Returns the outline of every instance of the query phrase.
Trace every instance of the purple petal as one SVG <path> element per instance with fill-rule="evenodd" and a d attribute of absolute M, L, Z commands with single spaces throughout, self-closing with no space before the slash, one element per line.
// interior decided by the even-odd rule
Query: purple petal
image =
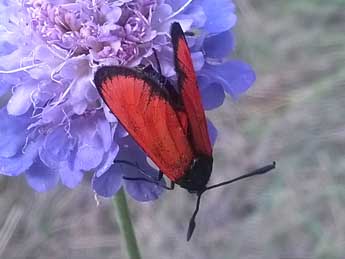
<path fill-rule="evenodd" d="M 112 143 L 113 135 L 111 134 L 111 130 L 109 122 L 102 117 L 97 120 L 96 128 L 97 132 L 100 137 L 105 151 L 109 150 L 110 147 Z"/>
<path fill-rule="evenodd" d="M 156 9 L 153 13 L 152 18 L 151 25 L 154 30 L 160 33 L 168 33 L 170 29 L 171 23 L 175 21 L 180 23 L 180 24 L 183 29 L 183 31 L 189 30 L 190 29 L 192 24 L 193 24 L 193 17 L 189 17 L 188 15 L 180 15 L 174 16 L 169 19 L 166 18 L 170 16 L 173 14 L 173 10 L 169 4 L 159 4 Z M 171 6 L 178 6 L 175 4 Z M 185 1 L 180 1 L 183 2 L 187 2 Z M 181 7 L 180 5 L 178 8 Z"/>
<path fill-rule="evenodd" d="M 14 69 L 20 67 L 22 58 L 22 56 L 24 52 L 22 48 L 20 48 L 15 50 L 9 54 L 1 56 L 1 59 L 0 68 L 2 68 L 2 70 L 9 70 Z"/>
<path fill-rule="evenodd" d="M 79 114 L 79 115 L 84 113 L 87 107 L 88 103 L 86 96 L 87 92 L 89 91 L 85 89 L 88 89 L 93 88 L 88 77 L 82 77 L 71 87 L 70 96 L 70 104 L 72 105 L 74 113 Z"/>
<path fill-rule="evenodd" d="M 208 132 L 209 134 L 210 139 L 212 146 L 214 145 L 218 135 L 217 129 L 216 128 L 211 121 L 207 119 Z"/>
<path fill-rule="evenodd" d="M 37 86 L 37 82 L 33 80 L 27 80 L 29 81 L 23 83 L 26 84 L 16 88 L 15 88 L 14 92 L 7 105 L 7 110 L 9 114 L 17 116 L 22 115 L 28 111 L 32 104 L 31 97 L 31 95 L 33 91 Z"/>
<path fill-rule="evenodd" d="M 205 38 L 203 45 L 206 57 L 219 59 L 227 57 L 233 50 L 234 48 L 234 37 L 232 31 L 226 31 L 211 37 Z"/>
<path fill-rule="evenodd" d="M 104 154 L 103 160 L 99 166 L 94 170 L 94 174 L 98 177 L 99 177 L 105 173 L 106 173 L 109 168 L 113 165 L 113 162 L 117 155 L 119 151 L 119 146 L 115 143 L 113 141 L 112 145 L 107 153 Z"/>
<path fill-rule="evenodd" d="M 234 14 L 235 10 L 235 5 L 229 0 L 220 0 L 214 1 L 204 0 L 202 5 L 207 18 L 207 20 L 203 28 L 210 33 L 218 33 L 223 32 L 228 30 L 234 26 L 236 22 L 236 15 Z"/>
<path fill-rule="evenodd" d="M 203 67 L 204 63 L 205 62 L 203 53 L 200 51 L 196 52 L 191 53 L 192 60 L 193 62 L 193 66 L 195 71 L 198 71 Z"/>
<path fill-rule="evenodd" d="M 156 184 L 143 181 L 134 181 L 126 180 L 125 183 L 126 190 L 130 195 L 132 198 L 138 201 L 143 202 L 150 201 L 158 199 L 164 190 Z"/>
<path fill-rule="evenodd" d="M 36 141 L 38 142 L 32 142 L 28 144 L 23 153 L 21 151 L 16 155 L 10 158 L 8 158 L 0 157 L 0 174 L 11 176 L 16 176 L 22 173 L 29 168 L 32 164 L 37 154 L 38 147 L 41 145 L 41 141 Z"/>
<path fill-rule="evenodd" d="M 91 85 L 85 89 L 85 95 L 86 99 L 90 102 L 94 102 L 99 98 L 99 94 L 96 88 Z"/>
<path fill-rule="evenodd" d="M 98 114 L 87 117 L 81 117 L 73 121 L 73 125 L 71 126 L 71 130 L 72 134 L 76 134 L 78 137 L 78 149 L 76 154 L 74 163 L 75 167 L 79 169 L 84 171 L 88 171 L 95 168 L 102 162 L 103 156 L 105 152 L 103 146 L 102 141 L 96 130 L 96 122 L 98 119 Z"/>
<path fill-rule="evenodd" d="M 240 94 L 244 92 L 254 83 L 256 78 L 255 73 L 251 67 L 251 66 L 241 61 L 235 60 L 230 61 L 219 65 L 210 65 L 208 64 L 203 67 L 202 73 L 204 73 L 208 76 L 213 80 L 221 84 L 224 88 L 224 90 L 234 98 L 238 98 Z"/>
<path fill-rule="evenodd" d="M 65 114 L 61 108 L 60 107 L 57 107 L 53 108 L 48 108 L 44 109 L 42 113 L 42 117 L 41 122 L 45 124 L 51 123 L 55 123 L 59 121 L 59 122 L 63 120 L 65 118 Z"/>
<path fill-rule="evenodd" d="M 162 29 L 162 24 L 161 20 L 162 22 L 166 16 L 167 17 L 171 14 L 173 10 L 172 11 L 171 5 L 162 3 L 162 4 L 157 5 L 157 6 L 154 13 L 153 11 L 152 18 L 152 22 L 153 28 L 157 29 L 160 31 L 165 31 L 163 27 Z"/>
<path fill-rule="evenodd" d="M 75 83 L 81 83 L 82 85 L 86 83 L 90 80 L 88 79 L 90 70 L 89 72 L 90 67 L 88 63 L 90 58 L 88 56 L 84 55 L 80 55 L 80 56 L 73 57 L 66 60 L 66 62 L 59 72 L 59 76 L 63 78 L 72 79 L 72 80 L 76 78 L 76 75 L 80 80 Z M 41 58 L 43 59 L 43 60 L 52 55 L 49 54 L 50 50 L 48 49 L 46 50 L 47 54 L 43 52 L 42 54 L 46 56 Z"/>
<path fill-rule="evenodd" d="M 160 62 L 162 73 L 165 77 L 170 77 L 175 75 L 175 69 L 173 63 L 173 52 L 172 48 L 168 47 L 164 47 L 158 54 L 158 59 Z"/>
<path fill-rule="evenodd" d="M 84 99 L 82 99 L 77 102 L 73 102 L 72 106 L 73 108 L 73 112 L 76 114 L 81 115 L 86 111 L 88 104 L 86 100 Z"/>
<path fill-rule="evenodd" d="M 115 23 L 120 19 L 122 12 L 121 8 L 115 6 L 106 13 L 106 17 L 108 22 Z"/>
<path fill-rule="evenodd" d="M 40 157 L 43 163 L 47 166 L 54 169 L 60 167 L 60 163 L 67 160 L 70 156 L 72 152 L 76 150 L 76 139 L 69 137 L 63 128 L 59 127 L 48 135 L 46 137 L 44 143 L 39 152 Z"/>
<path fill-rule="evenodd" d="M 110 110 L 106 104 L 104 104 L 103 109 L 105 117 L 106 118 L 108 122 L 112 123 L 116 123 L 117 121 L 117 119 Z"/>
<path fill-rule="evenodd" d="M 55 187 L 59 180 L 59 176 L 58 174 L 47 167 L 39 160 L 35 162 L 25 174 L 27 182 L 33 189 L 39 192 L 44 192 L 54 187 Z"/>
<path fill-rule="evenodd" d="M 106 197 L 110 197 L 116 194 L 119 189 L 121 188 L 122 184 L 122 171 L 119 164 L 115 165 L 113 165 L 107 172 L 98 177 L 97 177 L 95 173 L 92 179 L 92 186 L 96 193 L 101 196 Z"/>
<path fill-rule="evenodd" d="M 49 79 L 49 77 L 51 73 L 51 67 L 48 66 L 48 64 L 41 64 L 40 66 L 33 68 L 27 71 L 27 72 L 30 76 L 32 78 L 36 80 L 42 80 Z"/>
<path fill-rule="evenodd" d="M 183 14 L 178 15 L 179 19 L 192 19 L 193 21 L 192 25 L 196 28 L 200 28 L 203 27 L 207 19 L 207 17 L 204 12 L 203 8 L 199 5 L 195 4 L 196 5 L 191 4 L 183 13 Z"/>
<path fill-rule="evenodd" d="M 67 162 L 65 162 L 61 164 L 58 170 L 59 175 L 61 179 L 62 184 L 70 188 L 74 188 L 82 181 L 84 173 L 80 170 L 79 171 L 78 169 L 72 170 Z"/>
<path fill-rule="evenodd" d="M 8 114 L 6 108 L 2 108 L 0 111 L 0 156 L 8 158 L 13 156 L 19 152 L 24 145 L 26 136 L 26 130 L 28 118 L 25 116 L 12 116 Z"/>
<path fill-rule="evenodd" d="M 61 92 L 65 91 L 65 87 L 64 85 L 49 81 L 43 81 L 43 80 L 39 82 L 39 88 L 34 91 L 32 95 L 32 99 L 34 100 L 35 104 L 42 104 L 43 107 L 48 102 L 52 100 L 61 94 Z M 51 110 L 49 106 L 45 108 Z"/>
<path fill-rule="evenodd" d="M 218 107 L 222 105 L 224 101 L 225 97 L 224 89 L 223 89 L 222 85 L 216 82 L 213 82 L 209 83 L 209 80 L 205 77 L 199 77 L 198 80 L 200 83 L 200 89 L 202 101 L 205 110 L 210 110 Z"/>
<path fill-rule="evenodd" d="M 82 169 L 83 170 L 88 171 L 95 168 L 102 162 L 103 156 L 104 153 L 103 148 L 99 148 L 86 145 L 85 146 L 79 147 L 78 151 L 77 151 L 75 163 L 76 168 Z"/>
<path fill-rule="evenodd" d="M 0 74 L 0 97 L 7 93 L 11 87 L 13 85 L 11 84 L 5 80 L 5 76 Z M 3 102 L 4 101 L 0 99 L 0 104 L 1 106 Z"/>
<path fill-rule="evenodd" d="M 188 0 L 165 0 L 167 1 L 163 1 L 170 6 L 171 6 L 172 10 L 175 11 L 176 11 L 182 7 Z"/>
<path fill-rule="evenodd" d="M 120 123 L 119 123 L 116 128 L 115 135 L 117 139 L 122 138 L 123 138 L 129 135 L 128 133 Z"/>
<path fill-rule="evenodd" d="M 0 56 L 11 54 L 13 51 L 17 49 L 17 46 L 16 46 L 12 44 L 7 41 L 1 41 L 0 44 Z"/>
<path fill-rule="evenodd" d="M 138 165 L 145 173 L 141 172 L 136 168 L 132 166 L 126 165 L 121 165 L 122 170 L 125 177 L 134 178 L 144 178 L 151 182 L 142 181 L 127 180 L 124 182 L 126 190 L 132 198 L 138 201 L 149 201 L 157 199 L 164 190 L 156 184 L 152 182 L 158 180 L 159 172 L 151 167 L 147 162 L 146 158 L 146 154 L 128 137 L 128 142 L 129 146 L 126 148 L 122 147 L 120 153 L 116 159 L 130 161 Z M 160 182 L 160 184 L 165 185 L 163 178 Z"/>

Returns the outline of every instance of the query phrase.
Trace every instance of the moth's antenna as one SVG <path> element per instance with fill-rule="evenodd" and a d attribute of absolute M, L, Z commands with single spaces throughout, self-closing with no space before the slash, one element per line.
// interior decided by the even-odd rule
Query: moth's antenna
<path fill-rule="evenodd" d="M 195 220 L 197 213 L 198 213 L 201 199 L 201 196 L 205 190 L 202 191 L 197 194 L 198 196 L 195 210 L 190 220 L 187 233 L 187 241 L 189 241 L 190 240 L 193 233 L 196 225 Z"/>
<path fill-rule="evenodd" d="M 223 182 L 207 187 L 206 187 L 197 193 L 197 198 L 196 207 L 194 212 L 190 220 L 188 229 L 187 234 L 187 241 L 189 241 L 190 240 L 196 225 L 195 220 L 197 214 L 199 210 L 201 198 L 201 195 L 205 192 L 209 190 L 235 182 L 252 176 L 265 174 L 266 173 L 274 169 L 276 165 L 276 162 L 273 162 L 273 163 L 257 169 L 251 172 L 252 173 L 245 174 L 236 178 Z"/>
<path fill-rule="evenodd" d="M 257 169 L 253 171 L 252 172 L 238 177 L 227 181 L 223 182 L 207 187 L 206 187 L 205 191 L 229 184 L 245 178 L 251 177 L 252 176 L 264 174 L 272 170 L 276 167 L 276 162 L 274 161 L 273 163 Z"/>

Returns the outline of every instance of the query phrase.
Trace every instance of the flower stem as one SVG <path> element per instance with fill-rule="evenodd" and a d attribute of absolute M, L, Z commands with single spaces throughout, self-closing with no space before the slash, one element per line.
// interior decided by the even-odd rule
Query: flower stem
<path fill-rule="evenodd" d="M 121 231 L 122 239 L 126 245 L 129 259 L 139 259 L 141 258 L 139 249 L 137 243 L 130 216 L 129 209 L 127 203 L 126 196 L 124 191 L 122 187 L 118 192 L 113 200 L 113 205 L 116 207 L 117 221 Z"/>

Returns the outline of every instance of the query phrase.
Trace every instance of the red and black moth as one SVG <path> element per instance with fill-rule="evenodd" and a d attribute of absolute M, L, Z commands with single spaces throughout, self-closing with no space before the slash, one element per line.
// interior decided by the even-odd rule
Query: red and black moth
<path fill-rule="evenodd" d="M 174 53 L 174 62 L 177 78 L 177 88 L 173 87 L 169 80 L 163 76 L 151 66 L 144 68 L 130 68 L 119 66 L 103 66 L 95 74 L 94 82 L 101 96 L 111 111 L 117 118 L 132 137 L 159 168 L 161 173 L 170 179 L 173 187 L 175 183 L 198 196 L 196 208 L 190 222 L 187 234 L 187 241 L 191 238 L 195 225 L 195 218 L 198 211 L 201 196 L 205 191 L 219 187 L 253 175 L 263 174 L 275 168 L 275 162 L 250 173 L 228 181 L 211 186 L 206 186 L 211 175 L 213 163 L 212 147 L 209 137 L 205 113 L 203 108 L 190 52 L 181 26 L 176 22 L 171 25 L 171 37 Z M 125 163 L 132 165 L 129 161 L 117 161 Z"/>

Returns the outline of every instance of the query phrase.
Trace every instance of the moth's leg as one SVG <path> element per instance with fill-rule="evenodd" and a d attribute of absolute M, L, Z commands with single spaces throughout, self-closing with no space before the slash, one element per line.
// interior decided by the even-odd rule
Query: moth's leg
<path fill-rule="evenodd" d="M 167 190 L 173 190 L 174 188 L 174 184 L 175 183 L 171 182 L 171 186 L 168 186 L 160 184 L 160 182 L 152 181 L 146 178 L 142 178 L 138 177 L 138 178 L 127 177 L 123 177 L 124 180 L 133 181 L 142 181 L 150 183 L 157 185 L 162 188 L 166 189 Z"/>
<path fill-rule="evenodd" d="M 160 75 L 161 74 L 162 75 L 161 65 L 160 64 L 157 53 L 156 49 L 153 48 L 153 51 L 155 59 L 157 64 L 157 68 Z"/>
<path fill-rule="evenodd" d="M 171 181 L 170 184 L 170 186 L 167 186 L 167 189 L 170 190 L 174 190 L 175 186 L 175 182 Z"/>
<path fill-rule="evenodd" d="M 134 163 L 129 161 L 123 160 L 114 160 L 113 164 L 114 163 L 123 164 L 136 168 L 139 172 L 145 176 L 150 177 L 148 178 L 152 178 L 152 176 L 148 175 L 143 169 L 139 167 L 138 163 Z M 152 179 L 155 180 L 157 179 Z"/>
<path fill-rule="evenodd" d="M 158 180 L 159 182 L 163 177 L 163 172 L 161 171 L 159 171 Z"/>
<path fill-rule="evenodd" d="M 137 163 L 133 163 L 125 160 L 114 160 L 114 163 L 125 164 L 133 167 L 137 169 L 144 175 L 150 178 L 151 179 L 140 177 L 123 177 L 124 180 L 137 181 L 143 181 L 158 185 L 159 186 L 165 189 L 170 190 L 174 189 L 174 184 L 175 183 L 171 182 L 170 186 L 167 186 L 160 183 L 160 182 L 163 177 L 163 173 L 160 171 L 159 170 L 158 179 L 155 179 L 149 175 L 142 169 L 141 169 Z"/>

